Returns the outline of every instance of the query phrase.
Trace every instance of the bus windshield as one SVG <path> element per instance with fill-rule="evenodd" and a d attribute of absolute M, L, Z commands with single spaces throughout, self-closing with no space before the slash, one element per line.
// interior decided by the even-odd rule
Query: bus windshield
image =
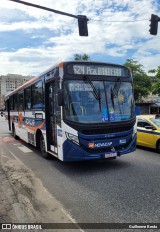
<path fill-rule="evenodd" d="M 100 123 L 118 121 L 126 120 L 131 118 L 134 114 L 134 101 L 132 89 L 132 82 L 124 82 L 119 79 L 117 82 L 111 81 L 92 81 L 85 78 L 83 80 L 66 80 L 64 83 L 64 97 L 65 101 L 64 110 L 64 119 L 69 120 L 73 122 L 86 123 L 90 122 L 91 123 Z"/>

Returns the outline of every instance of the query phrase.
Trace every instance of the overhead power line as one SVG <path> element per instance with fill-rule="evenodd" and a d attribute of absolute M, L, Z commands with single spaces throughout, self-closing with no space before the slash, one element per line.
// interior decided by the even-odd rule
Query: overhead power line
<path fill-rule="evenodd" d="M 52 12 L 63 15 L 71 17 L 76 18 L 78 19 L 79 35 L 82 36 L 88 36 L 88 28 L 87 24 L 89 20 L 103 22 L 107 22 L 107 23 L 111 22 L 120 23 L 118 22 L 126 23 L 142 21 L 147 21 L 150 19 L 144 19 L 126 20 L 121 20 L 123 21 L 117 20 L 119 21 L 110 20 L 104 21 L 106 20 L 100 20 L 88 19 L 87 16 L 83 15 L 75 15 L 60 11 L 46 7 L 30 3 L 25 1 L 17 0 L 8 0 L 10 1 L 22 4 L 29 6 L 38 8 L 44 10 Z M 158 22 L 160 22 L 160 17 L 159 17 L 156 15 L 152 14 L 151 17 L 150 22 L 151 20 L 150 29 L 150 34 L 155 35 L 157 35 L 158 27 Z"/>
<path fill-rule="evenodd" d="M 122 22 L 131 23 L 129 22 L 143 21 L 147 21 L 150 19 L 144 19 L 130 20 L 122 20 L 124 21 L 116 20 L 118 21 L 112 20 L 104 20 L 98 19 L 100 20 L 88 19 L 92 21 L 106 22 L 116 22 L 114 23 Z"/>

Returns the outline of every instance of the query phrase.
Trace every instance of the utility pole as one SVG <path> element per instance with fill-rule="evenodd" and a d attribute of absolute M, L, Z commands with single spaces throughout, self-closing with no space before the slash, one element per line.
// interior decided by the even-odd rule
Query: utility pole
<path fill-rule="evenodd" d="M 82 36 L 88 36 L 88 29 L 87 22 L 90 20 L 86 17 L 88 16 L 82 15 L 75 15 L 60 11 L 46 7 L 45 7 L 38 5 L 23 1 L 19 0 L 8 0 L 10 1 L 22 4 L 33 7 L 48 11 L 63 15 L 71 17 L 76 18 L 78 19 L 79 35 Z"/>

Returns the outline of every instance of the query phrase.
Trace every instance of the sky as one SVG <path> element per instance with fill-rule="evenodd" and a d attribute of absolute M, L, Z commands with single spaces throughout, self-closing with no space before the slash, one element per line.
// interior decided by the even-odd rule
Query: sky
<path fill-rule="evenodd" d="M 24 1 L 61 11 L 75 15 L 86 15 L 88 19 L 88 37 L 84 36 L 79 36 L 78 25 L 78 19 L 46 11 L 7 0 L 0 0 L 0 75 L 14 74 L 29 75 L 38 75 L 56 63 L 64 61 L 74 60 L 74 54 L 88 54 L 91 61 L 97 61 L 121 64 L 125 63 L 127 59 L 133 59 L 143 65 L 144 71 L 148 72 L 148 70 L 155 69 L 160 65 L 160 21 L 159 24 L 159 33 L 155 36 L 149 34 L 149 20 L 152 14 L 160 16 L 160 0 L 68 0 L 22 0 Z"/>

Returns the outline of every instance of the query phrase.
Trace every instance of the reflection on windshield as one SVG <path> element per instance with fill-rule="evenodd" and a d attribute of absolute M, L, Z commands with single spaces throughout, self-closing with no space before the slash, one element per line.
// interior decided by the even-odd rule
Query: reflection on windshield
<path fill-rule="evenodd" d="M 159 119 L 155 119 L 151 118 L 150 120 L 157 126 L 160 127 L 160 119 L 158 118 Z"/>
<path fill-rule="evenodd" d="M 115 88 L 115 82 L 101 81 L 91 81 L 96 89 L 97 93 L 99 93 L 99 99 L 96 98 L 94 92 L 93 94 L 94 89 L 90 84 L 85 81 L 81 80 L 82 81 L 66 81 L 64 85 L 64 90 L 65 104 L 64 108 L 65 118 L 72 121 L 83 123 L 97 123 L 108 122 L 119 121 L 131 118 L 134 113 L 134 103 L 131 83 L 126 82 L 122 82 L 119 86 L 116 94 L 113 92 Z"/>

